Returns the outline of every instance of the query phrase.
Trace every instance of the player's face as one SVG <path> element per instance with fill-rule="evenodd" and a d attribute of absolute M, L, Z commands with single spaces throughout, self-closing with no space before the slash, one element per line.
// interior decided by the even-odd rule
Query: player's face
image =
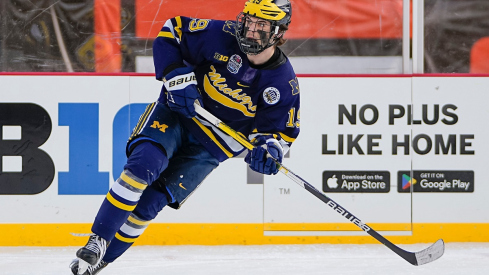
<path fill-rule="evenodd" d="M 245 34 L 246 38 L 256 40 L 260 45 L 264 45 L 267 41 L 269 37 L 269 34 L 271 30 L 271 23 L 268 21 L 258 18 L 250 16 L 247 16 L 245 20 L 245 28 L 246 32 Z"/>

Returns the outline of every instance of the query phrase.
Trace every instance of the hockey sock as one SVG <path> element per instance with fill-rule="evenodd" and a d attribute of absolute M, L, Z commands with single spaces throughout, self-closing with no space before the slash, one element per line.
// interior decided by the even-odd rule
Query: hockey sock
<path fill-rule="evenodd" d="M 144 231 L 147 227 L 151 221 L 145 221 L 139 218 L 135 215 L 131 214 L 128 219 L 123 225 L 112 240 L 103 259 L 106 262 L 111 263 L 125 252 L 136 240 Z"/>
<path fill-rule="evenodd" d="M 131 213 L 126 222 L 122 226 L 116 234 L 109 246 L 103 260 L 108 263 L 112 262 L 124 253 L 136 240 L 144 231 L 152 220 L 154 219 L 164 206 L 169 203 L 165 194 L 150 186 L 143 194 L 139 203 L 133 213 Z"/>
<path fill-rule="evenodd" d="M 92 232 L 100 236 L 106 240 L 111 241 L 116 233 L 128 218 L 130 214 L 135 208 L 140 199 L 141 195 L 148 185 L 155 181 L 160 174 L 168 165 L 168 160 L 164 152 L 157 146 L 150 142 L 143 142 L 135 147 L 128 159 L 123 172 L 120 177 L 116 180 L 106 196 L 98 212 L 92 227 Z"/>

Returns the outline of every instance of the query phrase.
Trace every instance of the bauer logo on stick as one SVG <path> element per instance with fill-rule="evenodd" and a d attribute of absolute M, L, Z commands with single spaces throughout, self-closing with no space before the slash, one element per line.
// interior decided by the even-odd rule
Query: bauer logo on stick
<path fill-rule="evenodd" d="M 263 94 L 263 97 L 266 103 L 270 104 L 271 105 L 276 104 L 280 99 L 280 94 L 279 90 L 273 87 L 266 88 Z"/>

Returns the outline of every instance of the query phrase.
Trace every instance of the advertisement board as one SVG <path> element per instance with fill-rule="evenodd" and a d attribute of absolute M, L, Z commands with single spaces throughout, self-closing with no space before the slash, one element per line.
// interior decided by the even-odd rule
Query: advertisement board
<path fill-rule="evenodd" d="M 454 241 L 488 241 L 489 216 L 487 215 L 489 187 L 484 182 L 489 147 L 485 141 L 489 136 L 485 123 L 488 114 L 484 106 L 488 96 L 482 90 L 489 85 L 489 78 L 481 77 L 300 77 L 301 95 L 301 133 L 284 160 L 286 166 L 376 230 L 400 242 L 424 242 L 436 235 Z M 88 233 L 95 214 L 114 180 L 118 177 L 125 162 L 125 143 L 146 105 L 158 97 L 162 85 L 151 76 L 18 75 L 2 75 L 0 79 L 0 205 L 5 209 L 0 216 L 0 230 L 12 237 L 1 241 L 0 245 L 74 245 L 84 242 L 68 233 Z M 241 156 L 222 163 L 178 211 L 165 207 L 137 244 L 215 244 L 316 243 L 320 242 L 367 243 L 374 241 L 342 216 L 283 175 L 263 176 L 250 171 Z"/>

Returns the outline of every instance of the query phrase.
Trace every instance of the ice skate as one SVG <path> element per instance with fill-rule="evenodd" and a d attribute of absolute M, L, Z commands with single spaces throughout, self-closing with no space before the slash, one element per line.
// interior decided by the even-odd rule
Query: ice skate
<path fill-rule="evenodd" d="M 94 266 L 89 266 L 88 269 L 81 275 L 95 275 L 97 274 L 104 268 L 109 264 L 107 263 L 102 260 L 98 265 Z M 70 266 L 69 266 L 73 274 L 74 275 L 78 275 L 79 263 L 79 259 L 77 258 L 71 262 Z"/>
<path fill-rule="evenodd" d="M 76 254 L 79 260 L 78 265 L 78 274 L 83 275 L 88 274 L 84 272 L 89 270 L 90 266 L 93 269 L 97 267 L 101 261 L 101 260 L 105 254 L 108 244 L 106 240 L 97 235 L 93 234 L 90 237 L 86 245 L 78 250 Z M 87 273 L 89 274 L 95 274 L 97 273 Z"/>

